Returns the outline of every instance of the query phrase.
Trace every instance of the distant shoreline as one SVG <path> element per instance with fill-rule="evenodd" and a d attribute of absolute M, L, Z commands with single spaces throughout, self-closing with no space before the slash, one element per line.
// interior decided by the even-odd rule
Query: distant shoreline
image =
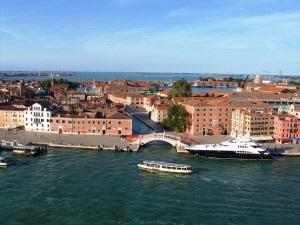
<path fill-rule="evenodd" d="M 5 78 L 14 77 L 47 77 L 56 77 L 71 76 L 75 74 L 73 72 L 65 73 L 49 73 L 41 72 L 43 73 L 37 72 L 12 72 L 6 73 L 8 72 L 2 72 L 1 74 L 0 72 L 0 77 L 7 77 Z"/>

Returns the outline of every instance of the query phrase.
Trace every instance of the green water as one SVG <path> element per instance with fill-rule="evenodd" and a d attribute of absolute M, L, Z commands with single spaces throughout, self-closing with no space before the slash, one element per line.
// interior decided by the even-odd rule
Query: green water
<path fill-rule="evenodd" d="M 5 169 L 0 169 L 0 224 L 6 225 L 23 224 L 50 224 L 57 225 L 76 224 L 80 225 L 105 224 L 300 224 L 300 158 L 290 158 L 274 161 L 236 161 L 204 159 L 189 155 L 178 155 L 172 147 L 168 145 L 153 144 L 136 153 L 127 153 L 100 151 L 50 149 L 48 155 L 32 158 L 13 156 L 8 152 L 2 152 L 1 155 L 9 158 L 11 166 Z M 192 165 L 196 172 L 189 175 L 172 174 L 140 171 L 136 165 L 143 160 L 160 160 L 168 162 L 184 163 Z"/>

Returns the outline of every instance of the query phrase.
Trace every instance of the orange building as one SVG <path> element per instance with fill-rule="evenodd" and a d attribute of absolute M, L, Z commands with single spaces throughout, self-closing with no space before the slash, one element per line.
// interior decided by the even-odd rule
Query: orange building
<path fill-rule="evenodd" d="M 132 119 L 130 115 L 120 113 L 115 110 L 106 110 L 102 112 L 98 111 L 90 114 L 78 115 L 61 115 L 51 116 L 50 124 L 51 132 L 57 133 L 76 134 L 84 134 L 107 135 L 132 135 Z"/>
<path fill-rule="evenodd" d="M 231 113 L 235 108 L 235 106 L 231 105 L 228 99 L 223 100 L 219 99 L 214 99 L 212 100 L 194 100 L 188 101 L 181 103 L 187 110 L 191 115 L 191 119 L 192 123 L 190 128 L 188 132 L 191 135 L 208 135 L 227 134 L 231 127 Z"/>
<path fill-rule="evenodd" d="M 192 123 L 190 128 L 188 132 L 191 135 L 207 135 L 228 134 L 231 130 L 231 124 L 232 112 L 237 108 L 243 107 L 252 108 L 265 108 L 269 109 L 270 107 L 268 104 L 260 102 L 254 101 L 245 102 L 241 101 L 242 102 L 229 98 L 196 98 L 190 97 L 192 98 L 185 98 L 182 100 L 177 100 L 178 104 L 182 104 L 190 114 Z"/>

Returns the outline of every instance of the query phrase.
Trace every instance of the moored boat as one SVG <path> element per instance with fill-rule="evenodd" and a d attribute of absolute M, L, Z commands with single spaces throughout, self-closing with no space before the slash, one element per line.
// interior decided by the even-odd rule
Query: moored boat
<path fill-rule="evenodd" d="M 252 141 L 251 138 L 245 137 L 240 138 L 228 141 L 225 141 L 219 144 L 203 144 L 193 145 L 185 147 L 186 150 L 195 155 L 216 158 L 233 159 L 262 160 L 266 160 L 275 159 L 268 150 L 262 147 L 262 144 Z"/>
<path fill-rule="evenodd" d="M 7 167 L 7 163 L 5 158 L 1 157 L 0 158 L 0 167 Z"/>
<path fill-rule="evenodd" d="M 143 161 L 143 163 L 142 164 L 138 164 L 139 169 L 151 171 L 160 171 L 165 172 L 178 173 L 187 174 L 192 173 L 192 167 L 188 165 L 182 164 L 171 163 L 154 161 Z"/>
<path fill-rule="evenodd" d="M 16 146 L 22 146 L 22 145 L 19 141 L 15 140 L 11 141 L 1 140 L 0 143 L 0 148 L 4 150 L 13 150 L 13 147 Z"/>
<path fill-rule="evenodd" d="M 39 154 L 38 147 L 36 146 L 22 145 L 24 146 L 14 146 L 13 148 L 13 152 L 14 154 L 25 155 L 29 155 L 34 156 Z"/>

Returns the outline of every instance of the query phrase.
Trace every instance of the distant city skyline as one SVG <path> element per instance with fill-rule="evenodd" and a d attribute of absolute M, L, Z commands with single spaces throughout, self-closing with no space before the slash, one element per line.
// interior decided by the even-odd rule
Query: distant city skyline
<path fill-rule="evenodd" d="M 44 1 L 0 0 L 0 71 L 87 71 L 136 72 L 206 73 L 255 74 L 276 74 L 291 75 L 300 75 L 300 2 L 296 0 L 225 0 L 221 1 L 213 0 L 191 0 L 187 1 L 179 0 L 94 0 L 82 1 L 60 0 Z"/>

